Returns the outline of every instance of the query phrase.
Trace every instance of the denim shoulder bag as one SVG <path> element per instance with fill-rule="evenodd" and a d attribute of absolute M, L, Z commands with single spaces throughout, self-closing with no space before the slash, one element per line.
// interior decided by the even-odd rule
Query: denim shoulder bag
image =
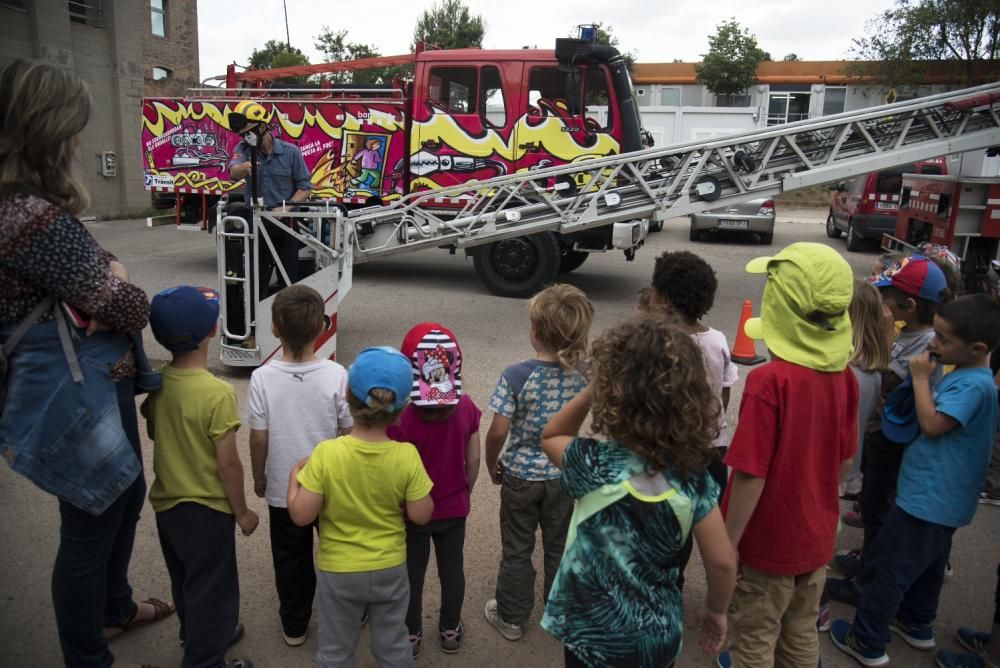
<path fill-rule="evenodd" d="M 141 474 L 141 464 L 123 428 L 111 369 L 127 352 L 131 343 L 129 337 L 115 332 L 97 332 L 85 337 L 71 331 L 61 310 L 51 297 L 38 305 L 26 319 L 10 332 L 0 332 L 0 337 L 7 335 L 0 357 L 0 385 L 5 393 L 0 409 L 0 452 L 14 471 L 26 477 L 42 489 L 95 516 L 104 511 Z M 38 323 L 38 317 L 52 310 L 55 320 Z"/>

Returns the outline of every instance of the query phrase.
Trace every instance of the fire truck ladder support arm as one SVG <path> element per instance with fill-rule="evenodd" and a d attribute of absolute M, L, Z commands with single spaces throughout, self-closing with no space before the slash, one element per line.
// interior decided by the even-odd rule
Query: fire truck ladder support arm
<path fill-rule="evenodd" d="M 354 262 L 430 247 L 469 247 L 544 231 L 567 233 L 627 220 L 675 217 L 786 191 L 829 182 L 922 159 L 1000 144 L 1000 82 L 963 90 L 715 139 L 657 148 L 480 181 L 470 190 L 470 184 L 411 194 L 390 205 L 352 211 L 348 220 L 355 230 Z M 451 213 L 428 207 L 440 197 L 465 199 L 467 204 Z"/>

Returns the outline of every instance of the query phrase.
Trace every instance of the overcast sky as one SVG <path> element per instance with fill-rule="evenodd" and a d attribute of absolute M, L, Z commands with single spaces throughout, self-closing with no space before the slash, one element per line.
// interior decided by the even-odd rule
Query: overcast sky
<path fill-rule="evenodd" d="M 733 17 L 757 36 L 759 45 L 777 60 L 791 52 L 806 60 L 834 60 L 847 58 L 852 39 L 863 35 L 865 22 L 893 4 L 892 0 L 843 0 L 820 2 L 794 0 L 668 0 L 656 3 L 637 0 L 547 0 L 465 0 L 472 12 L 482 15 L 487 25 L 483 48 L 553 47 L 555 37 L 566 36 L 579 24 L 601 21 L 612 27 L 623 51 L 634 51 L 639 62 L 697 61 L 708 48 L 707 35 L 714 33 L 716 24 Z M 417 18 L 432 2 L 404 0 L 346 3 L 327 0 L 286 0 L 291 44 L 303 50 L 313 63 L 324 62 L 312 43 L 324 24 L 335 30 L 348 30 L 348 41 L 368 43 L 385 56 L 407 53 Z M 282 0 L 241 0 L 236 4 L 219 0 L 202 0 L 198 4 L 201 78 L 225 73 L 225 66 L 232 61 L 246 65 L 253 50 L 271 39 L 286 39 Z"/>

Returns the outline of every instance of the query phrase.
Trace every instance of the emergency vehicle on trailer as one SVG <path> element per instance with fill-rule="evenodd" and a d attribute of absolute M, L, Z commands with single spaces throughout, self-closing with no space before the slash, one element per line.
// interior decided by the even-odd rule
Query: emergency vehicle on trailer
<path fill-rule="evenodd" d="M 256 259 L 261 252 L 275 254 L 265 221 L 294 236 L 311 252 L 310 275 L 298 282 L 314 287 L 326 298 L 333 326 L 322 340 L 321 355 L 333 354 L 338 304 L 348 295 L 354 264 L 431 247 L 456 249 L 472 254 L 477 273 L 491 288 L 502 287 L 508 294 L 527 294 L 553 278 L 565 255 L 564 239 L 586 239 L 596 229 L 629 254 L 643 239 L 646 227 L 633 221 L 664 220 L 707 209 L 774 195 L 783 191 L 839 181 L 861 174 L 940 156 L 1000 145 L 1000 83 L 687 144 L 631 150 L 639 146 L 641 132 L 631 95 L 623 99 L 620 57 L 580 40 L 558 40 L 555 55 L 571 98 L 542 105 L 550 114 L 533 115 L 528 105 L 531 95 L 516 97 L 514 84 L 525 81 L 523 74 L 533 66 L 522 60 L 522 79 L 501 77 L 504 99 L 520 99 L 525 112 L 507 135 L 492 134 L 485 118 L 476 137 L 451 113 L 431 114 L 437 106 L 427 101 L 428 116 L 417 116 L 414 110 L 408 144 L 409 154 L 401 166 L 410 173 L 401 192 L 352 208 L 332 197 L 296 212 L 270 212 L 256 207 L 249 218 L 219 212 L 216 233 L 223 309 L 222 362 L 229 365 L 255 366 L 267 362 L 281 350 L 270 330 L 271 297 L 261 290 Z M 569 120 L 575 104 L 586 102 L 581 84 L 590 70 L 602 71 L 614 91 L 623 129 L 636 128 L 629 145 L 623 133 L 619 152 L 562 159 L 562 165 L 537 162 L 518 171 L 517 162 L 525 153 L 551 152 L 548 140 L 560 146 L 605 142 L 595 124 L 607 123 Z M 228 128 L 228 117 L 223 115 L 241 99 L 226 98 L 221 107 L 200 100 L 144 108 L 144 124 L 164 145 L 163 122 L 208 119 Z M 378 133 L 352 113 L 351 100 L 332 100 L 345 107 L 343 118 L 329 118 L 310 102 L 286 125 L 279 113 L 278 123 L 293 139 L 310 126 L 331 129 L 335 155 L 347 131 Z M 483 109 L 484 65 L 477 65 L 475 80 L 447 85 L 449 112 L 457 110 L 450 102 L 453 91 L 467 103 L 462 109 Z M 413 187 L 414 175 L 427 168 L 455 174 L 459 162 L 483 171 L 480 179 Z M 504 150 L 515 156 L 513 169 L 487 179 L 486 163 L 477 163 Z M 299 92 L 229 90 L 272 104 L 278 93 L 290 99 Z M 536 121 L 559 130 L 536 141 L 521 141 L 519 133 L 537 128 Z M 450 138 L 465 136 L 471 154 L 451 151 Z M 388 125 L 399 118 L 384 111 L 373 118 Z M 423 135 L 414 125 L 429 123 L 439 130 Z M 429 97 L 434 73 L 428 64 L 425 80 Z M 592 250 L 584 242 L 573 241 L 572 252 Z M 308 74 L 302 67 L 279 74 Z M 276 270 L 287 279 L 278 257 Z M 407 88 L 394 93 L 406 100 Z"/>
<path fill-rule="evenodd" d="M 946 176 L 907 174 L 902 179 L 899 209 L 894 234 L 884 236 L 882 245 L 886 250 L 912 252 L 926 242 L 948 247 L 961 259 L 962 281 L 966 292 L 990 291 L 988 275 L 992 261 L 1000 259 L 1000 157 L 994 149 L 956 156 L 957 174 Z"/>

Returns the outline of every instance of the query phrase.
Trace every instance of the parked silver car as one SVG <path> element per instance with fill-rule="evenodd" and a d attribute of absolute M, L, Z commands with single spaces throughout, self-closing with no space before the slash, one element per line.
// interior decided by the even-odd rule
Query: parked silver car
<path fill-rule="evenodd" d="M 761 244 L 772 244 L 775 215 L 775 205 L 772 199 L 760 198 L 729 206 L 690 215 L 690 240 L 698 242 L 703 232 L 731 231 L 752 232 L 758 234 Z"/>

